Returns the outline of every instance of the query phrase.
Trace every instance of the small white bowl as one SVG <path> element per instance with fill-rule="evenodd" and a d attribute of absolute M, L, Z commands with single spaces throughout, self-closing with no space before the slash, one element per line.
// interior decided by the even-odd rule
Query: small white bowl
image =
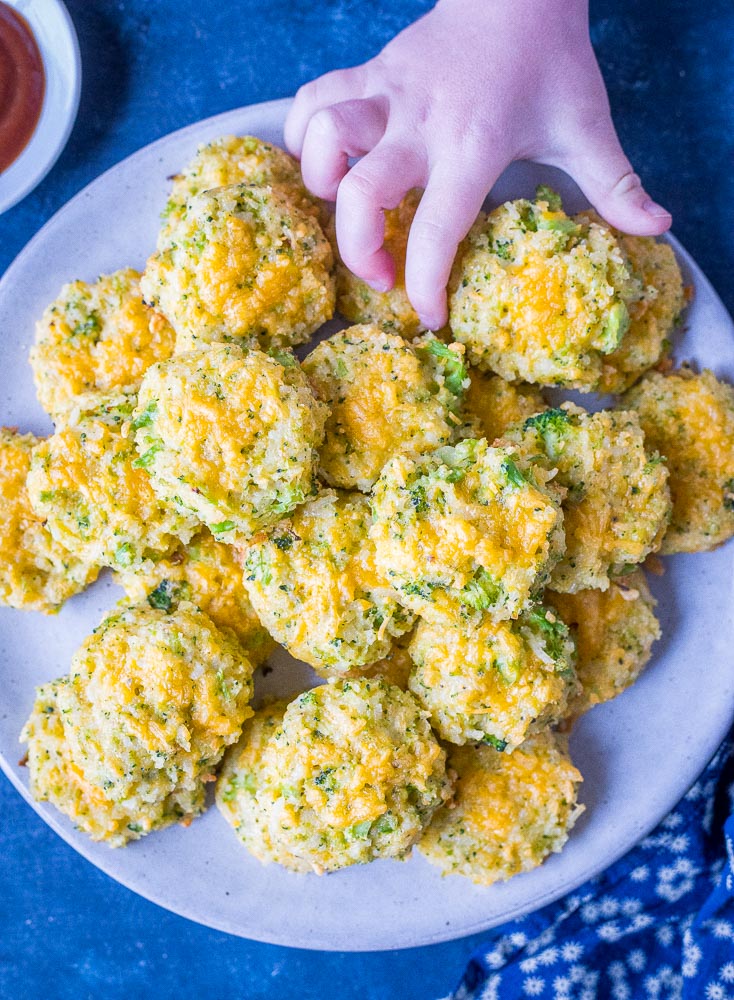
<path fill-rule="evenodd" d="M 42 57 L 46 81 L 44 99 L 38 123 L 29 143 L 13 163 L 0 176 L 0 214 L 16 204 L 40 183 L 57 160 L 67 141 L 77 114 L 81 84 L 81 63 L 77 36 L 69 14 L 61 0 L 4 0 L 25 18 L 35 37 Z"/>

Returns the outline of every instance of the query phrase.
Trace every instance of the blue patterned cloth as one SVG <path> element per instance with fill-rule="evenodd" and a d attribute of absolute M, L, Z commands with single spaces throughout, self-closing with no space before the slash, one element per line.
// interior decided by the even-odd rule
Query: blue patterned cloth
<path fill-rule="evenodd" d="M 557 1000 L 734 1000 L 734 731 L 687 795 L 650 835 L 613 866 L 566 898 L 522 919 L 496 929 L 473 956 L 453 1000 L 513 1000 L 527 997 Z"/>

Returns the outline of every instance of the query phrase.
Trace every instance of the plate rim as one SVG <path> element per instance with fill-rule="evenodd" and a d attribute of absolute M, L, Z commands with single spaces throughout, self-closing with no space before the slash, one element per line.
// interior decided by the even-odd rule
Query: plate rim
<path fill-rule="evenodd" d="M 438 928 L 430 935 L 424 934 L 419 941 L 402 941 L 391 947 L 383 946 L 351 947 L 348 942 L 335 943 L 321 938 L 294 943 L 277 934 L 242 929 L 226 919 L 204 916 L 192 905 L 172 905 L 145 884 L 141 887 L 134 877 L 111 872 L 93 853 L 93 842 L 77 842 L 78 832 L 44 803 L 38 803 L 0 752 L 0 767 L 12 785 L 40 818 L 75 851 L 111 879 L 150 902 L 203 926 L 241 938 L 284 947 L 332 952 L 369 953 L 433 945 L 474 935 L 536 911 L 572 892 L 614 864 L 653 830 L 687 792 L 712 758 L 730 730 L 734 713 L 734 688 L 728 711 L 721 716 L 730 719 L 723 728 L 700 742 L 705 743 L 705 763 L 703 750 L 695 755 L 695 766 L 681 767 L 686 776 L 685 789 L 676 795 L 673 801 L 662 803 L 652 819 L 633 829 L 619 843 L 614 853 L 585 867 L 582 873 L 567 879 L 528 901 L 510 907 L 500 916 L 476 921 L 457 932 L 450 927 Z M 21 250 L 0 279 L 0 297 L 11 280 L 21 258 L 50 232 L 63 223 L 67 213 L 105 181 L 110 174 L 144 151 L 151 153 L 174 138 L 183 139 L 188 134 L 215 127 L 218 122 L 231 116 L 252 111 L 281 114 L 294 100 L 287 97 L 230 109 L 186 125 L 139 148 L 110 167 L 84 187 L 55 212 Z M 734 323 L 710 281 L 692 257 L 672 234 L 665 236 L 694 278 L 697 286 L 705 287 L 722 309 L 728 320 L 730 337 L 734 340 Z M 731 580 L 734 584 L 734 563 L 731 568 Z"/>

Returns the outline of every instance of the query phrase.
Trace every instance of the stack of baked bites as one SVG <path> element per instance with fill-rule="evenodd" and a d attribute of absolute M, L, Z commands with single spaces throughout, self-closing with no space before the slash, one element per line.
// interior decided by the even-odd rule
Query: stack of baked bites
<path fill-rule="evenodd" d="M 79 281 L 67 285 L 39 322 L 31 360 L 41 403 L 54 420 L 55 433 L 42 442 L 4 430 L 0 445 L 0 486 L 13 503 L 4 526 L 0 597 L 13 606 L 53 611 L 108 566 L 129 596 L 80 647 L 68 676 L 41 688 L 25 730 L 33 793 L 66 811 L 81 829 L 115 847 L 175 821 L 188 822 L 205 807 L 204 791 L 227 747 L 237 741 L 251 709 L 253 671 L 275 647 L 249 599 L 231 540 L 277 521 L 312 493 L 326 410 L 287 348 L 306 339 L 334 314 L 333 254 L 319 222 L 322 210 L 304 190 L 297 165 L 286 153 L 254 138 L 231 138 L 206 146 L 175 182 L 156 251 L 142 275 L 128 268 L 89 284 Z"/>
<path fill-rule="evenodd" d="M 9 509 L 1 531 L 0 599 L 13 606 L 52 611 L 109 566 L 128 596 L 77 651 L 69 675 L 41 688 L 24 732 L 35 797 L 51 800 L 91 836 L 116 846 L 204 809 L 206 783 L 215 780 L 217 805 L 252 855 L 297 871 L 325 872 L 380 858 L 405 858 L 415 844 L 433 864 L 485 884 L 528 870 L 562 847 L 581 809 L 566 734 L 574 718 L 633 684 L 661 634 L 642 566 L 651 554 L 709 550 L 734 534 L 734 392 L 710 372 L 676 371 L 665 361 L 685 302 L 681 275 L 669 245 L 616 233 L 590 211 L 570 218 L 549 188 L 481 215 L 459 251 L 450 284 L 450 325 L 436 335 L 422 328 L 402 281 L 407 236 L 420 191 L 386 216 L 387 247 L 396 256 L 397 287 L 376 294 L 339 263 L 327 210 L 305 191 L 297 164 L 283 151 L 251 137 L 227 137 L 203 147 L 174 183 L 157 246 L 145 269 L 68 285 L 40 322 L 32 359 L 40 400 L 54 419 L 56 432 L 43 442 L 5 430 L 0 440 L 0 484 Z M 292 699 L 250 708 L 253 673 L 278 643 L 326 680 Z M 620 394 L 616 404 L 595 412 L 575 403 L 547 404 L 545 386 Z M 300 362 L 292 352 L 333 316 L 335 306 L 353 325 L 323 340 Z"/>

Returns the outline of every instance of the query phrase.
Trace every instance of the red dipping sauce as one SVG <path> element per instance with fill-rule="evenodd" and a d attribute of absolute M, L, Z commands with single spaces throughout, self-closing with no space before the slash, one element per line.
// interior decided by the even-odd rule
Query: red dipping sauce
<path fill-rule="evenodd" d="M 45 91 L 45 77 L 42 58 L 33 33 L 24 18 L 6 3 L 0 2 L 0 173 L 12 164 L 28 144 L 39 120 Z"/>

